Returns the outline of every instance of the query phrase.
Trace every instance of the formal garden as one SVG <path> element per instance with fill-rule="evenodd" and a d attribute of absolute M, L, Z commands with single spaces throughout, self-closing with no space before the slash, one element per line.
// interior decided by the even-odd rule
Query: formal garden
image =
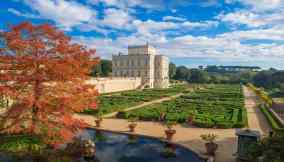
<path fill-rule="evenodd" d="M 244 107 L 244 99 L 241 86 L 239 85 L 220 85 L 210 84 L 206 85 L 200 86 L 193 91 L 190 91 L 175 99 L 152 105 L 143 107 L 132 111 L 125 112 L 121 111 L 118 115 L 119 118 L 137 118 L 141 120 L 152 121 L 158 121 L 162 120 L 173 121 L 181 123 L 189 122 L 196 126 L 210 128 L 214 127 L 219 128 L 240 128 L 246 126 L 247 122 L 246 111 Z"/>
<path fill-rule="evenodd" d="M 207 159 L 185 147 L 174 142 L 174 136 L 178 130 L 173 125 L 178 123 L 190 125 L 195 127 L 210 128 L 241 128 L 247 126 L 247 114 L 244 105 L 244 98 L 241 84 L 176 84 L 166 89 L 153 89 L 135 90 L 99 95 L 94 85 L 86 84 L 86 80 L 90 79 L 91 68 L 99 62 L 95 54 L 95 49 L 89 49 L 84 46 L 75 43 L 62 32 L 47 24 L 35 25 L 28 22 L 24 22 L 18 25 L 11 26 L 5 31 L 0 31 L 0 114 L 0 162 L 99 162 L 151 161 L 172 162 L 176 161 L 183 162 L 193 161 L 198 162 L 205 162 Z M 275 117 L 268 107 L 271 103 L 269 98 L 260 90 L 252 86 L 250 87 L 264 102 L 260 107 L 274 131 L 270 132 L 270 136 L 263 140 L 255 139 L 253 148 L 245 147 L 246 152 L 250 159 L 257 160 L 261 157 L 264 162 L 283 162 L 283 126 Z M 139 124 L 136 120 L 149 121 L 157 121 L 165 123 L 166 128 L 162 127 L 165 136 L 161 138 L 141 136 L 135 129 Z M 96 123 L 101 123 L 101 116 L 112 112 L 118 112 L 117 117 L 129 120 L 109 119 L 125 122 L 130 129 L 126 132 L 111 132 L 100 129 L 105 127 Z M 225 130 L 217 130 L 222 132 L 218 134 L 210 133 L 200 134 L 200 140 L 204 141 L 205 150 L 202 154 L 213 158 L 217 153 L 218 143 L 217 139 Z M 147 102 L 176 95 L 181 94 L 164 102 L 152 104 L 129 111 L 124 109 Z M 91 122 L 83 115 L 84 121 L 79 117 L 81 113 L 90 114 Z M 251 130 L 242 130 L 246 135 Z M 206 129 L 213 132 L 217 129 Z M 95 120 L 96 128 L 92 127 Z M 116 124 L 111 122 L 111 127 Z"/>
<path fill-rule="evenodd" d="M 104 94 L 98 97 L 98 105 L 99 111 L 90 109 L 84 111 L 83 113 L 88 114 L 93 114 L 97 115 L 100 114 L 100 115 L 123 110 L 124 109 L 154 100 L 175 95 L 182 92 L 186 91 L 187 88 L 191 88 L 186 84 L 176 84 L 178 85 L 174 85 L 169 88 L 165 89 L 152 89 L 134 90 Z"/>

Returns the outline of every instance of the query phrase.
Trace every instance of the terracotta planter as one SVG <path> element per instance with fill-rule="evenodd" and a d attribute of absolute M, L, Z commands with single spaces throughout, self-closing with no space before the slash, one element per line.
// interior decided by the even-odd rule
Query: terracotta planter
<path fill-rule="evenodd" d="M 136 123 L 130 123 L 129 126 L 130 132 L 135 132 L 135 129 L 137 125 Z"/>
<path fill-rule="evenodd" d="M 166 139 L 170 141 L 173 139 L 174 134 L 176 134 L 176 130 L 170 129 L 166 130 L 165 129 Z"/>
<path fill-rule="evenodd" d="M 193 123 L 194 117 L 190 116 L 189 118 L 188 116 L 188 124 L 192 125 Z"/>
<path fill-rule="evenodd" d="M 102 119 L 97 119 L 95 120 L 96 126 L 96 127 L 100 127 L 101 125 Z"/>
<path fill-rule="evenodd" d="M 218 149 L 218 145 L 216 143 L 210 142 L 205 144 L 206 150 L 208 155 L 215 156 L 216 150 Z"/>

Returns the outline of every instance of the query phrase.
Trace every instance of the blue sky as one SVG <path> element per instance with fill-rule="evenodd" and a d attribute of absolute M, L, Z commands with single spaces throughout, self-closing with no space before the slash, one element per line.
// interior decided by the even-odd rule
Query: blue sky
<path fill-rule="evenodd" d="M 0 2 L 0 18 L 1 20 L 0 29 L 5 30 L 9 24 L 15 24 L 25 21 L 30 21 L 35 24 L 48 23 L 55 25 L 61 30 L 65 31 L 66 34 L 72 36 L 72 40 L 86 45 L 86 46 L 97 49 L 97 55 L 103 58 L 111 58 L 111 55 L 126 51 L 128 45 L 144 44 L 148 42 L 156 47 L 160 53 L 169 56 L 171 61 L 179 65 L 186 65 L 190 67 L 195 67 L 199 65 L 211 65 L 215 64 L 224 65 L 254 65 L 266 68 L 272 67 L 284 69 L 284 0 L 6 0 Z"/>

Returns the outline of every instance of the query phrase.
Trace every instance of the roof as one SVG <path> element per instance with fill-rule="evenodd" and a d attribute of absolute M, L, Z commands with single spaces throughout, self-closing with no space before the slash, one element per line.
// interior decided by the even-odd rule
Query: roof
<path fill-rule="evenodd" d="M 240 129 L 242 130 L 237 130 L 236 135 L 239 136 L 246 136 L 255 137 L 259 138 L 261 136 L 259 131 L 247 129 Z"/>

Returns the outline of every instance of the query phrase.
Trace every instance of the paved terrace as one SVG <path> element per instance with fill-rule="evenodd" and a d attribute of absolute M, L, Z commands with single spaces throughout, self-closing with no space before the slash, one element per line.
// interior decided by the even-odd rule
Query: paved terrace
<path fill-rule="evenodd" d="M 178 125 L 174 127 L 177 132 L 174 137 L 173 141 L 186 147 L 203 156 L 205 151 L 204 142 L 200 138 L 200 134 L 215 133 L 218 137 L 217 142 L 219 145 L 215 161 L 218 162 L 234 162 L 236 158 L 232 155 L 236 152 L 237 143 L 237 139 L 235 135 L 236 129 L 211 129 L 191 127 L 186 125 Z M 267 123 L 265 118 L 261 112 L 256 106 L 257 99 L 254 93 L 250 91 L 247 87 L 244 87 L 245 103 L 248 113 L 248 127 L 254 130 L 258 130 L 263 134 L 261 135 L 266 135 L 271 129 Z M 164 131 L 165 127 L 161 124 L 156 122 L 144 122 L 139 122 L 135 133 L 137 134 L 155 137 L 161 139 L 165 139 Z M 114 131 L 117 132 L 128 133 L 128 124 L 127 120 L 117 119 L 104 119 L 101 129 Z M 96 124 L 94 123 L 95 117 L 88 115 L 79 115 L 78 117 L 83 119 L 90 124 L 94 126 Z"/>

